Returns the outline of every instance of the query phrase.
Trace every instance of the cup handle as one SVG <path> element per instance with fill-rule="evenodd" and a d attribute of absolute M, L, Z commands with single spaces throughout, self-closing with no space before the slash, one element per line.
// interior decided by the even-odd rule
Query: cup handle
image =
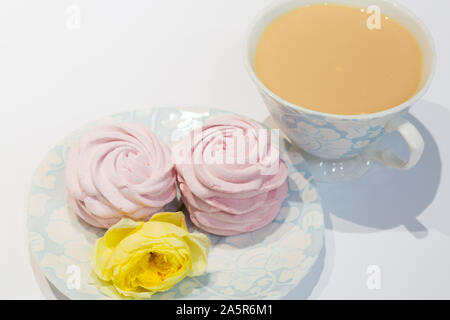
<path fill-rule="evenodd" d="M 377 150 L 374 146 L 370 146 L 367 150 L 364 155 L 367 160 L 376 160 L 388 167 L 406 170 L 412 168 L 420 159 L 423 153 L 424 147 L 424 141 L 418 129 L 410 122 L 403 117 L 399 116 L 390 121 L 385 128 L 386 132 L 390 133 L 397 131 L 403 137 L 409 148 L 409 160 L 405 162 L 396 155 L 391 149 Z"/>

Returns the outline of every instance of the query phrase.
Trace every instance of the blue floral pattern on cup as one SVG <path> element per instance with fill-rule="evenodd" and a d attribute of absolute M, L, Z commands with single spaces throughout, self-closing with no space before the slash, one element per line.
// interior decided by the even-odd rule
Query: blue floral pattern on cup
<path fill-rule="evenodd" d="M 260 89 L 261 93 L 270 113 L 282 130 L 293 142 L 304 150 L 313 155 L 320 158 L 331 159 L 340 159 L 349 158 L 360 154 L 370 145 L 376 141 L 385 134 L 385 126 L 396 114 L 391 114 L 376 118 L 366 119 L 348 119 L 332 117 L 325 114 L 315 114 L 303 111 L 299 108 L 293 108 L 279 102 Z"/>

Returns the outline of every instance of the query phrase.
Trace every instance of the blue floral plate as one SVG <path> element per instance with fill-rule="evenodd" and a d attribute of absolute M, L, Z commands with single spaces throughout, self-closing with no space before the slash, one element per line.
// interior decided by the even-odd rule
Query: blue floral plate
<path fill-rule="evenodd" d="M 287 295 L 307 273 L 318 257 L 323 245 L 324 231 L 323 213 L 316 186 L 303 158 L 287 140 L 281 140 L 279 145 L 282 157 L 286 161 L 289 171 L 289 193 L 275 221 L 261 229 L 250 233 L 229 237 L 209 235 L 212 243 L 206 275 L 195 278 L 186 278 L 169 291 L 156 294 L 151 299 L 279 299 Z M 230 112 L 208 108 L 160 108 L 121 113 L 96 121 L 69 135 L 49 152 L 36 170 L 29 195 L 28 216 L 28 227 L 30 247 L 47 278 L 55 287 L 68 297 L 74 299 L 101 299 L 105 298 L 89 281 L 91 270 L 89 263 L 89 252 L 96 239 L 105 232 L 87 225 L 68 210 L 66 202 L 65 179 L 65 164 L 67 154 L 71 146 L 86 129 L 107 122 L 135 121 L 146 123 L 163 141 L 172 146 L 182 136 L 191 130 L 202 125 L 208 118 Z M 191 231 L 196 229 L 193 225 L 188 224 Z"/>

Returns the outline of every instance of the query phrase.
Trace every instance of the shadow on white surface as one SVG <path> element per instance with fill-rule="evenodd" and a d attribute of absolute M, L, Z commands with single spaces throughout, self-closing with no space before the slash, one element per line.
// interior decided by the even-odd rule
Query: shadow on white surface
<path fill-rule="evenodd" d="M 433 134 L 438 146 L 441 163 L 439 168 L 433 166 L 433 163 L 429 163 L 429 172 L 434 171 L 434 175 L 438 169 L 440 169 L 440 184 L 435 197 L 429 207 L 420 217 L 420 221 L 430 230 L 435 230 L 450 238 L 450 173 L 448 165 L 450 162 L 450 111 L 449 106 L 445 107 L 441 105 L 422 100 L 422 105 L 419 105 L 421 112 L 417 117 L 421 120 L 425 120 L 427 126 Z M 421 184 L 420 179 L 417 184 Z"/>
<path fill-rule="evenodd" d="M 419 129 L 425 141 L 425 150 L 420 162 L 412 169 L 405 171 L 387 168 L 379 164 L 374 164 L 373 168 L 364 176 L 357 180 L 335 184 L 318 184 L 319 189 L 325 211 L 330 212 L 334 231 L 349 233 L 367 233 L 393 229 L 403 226 L 416 238 L 423 238 L 427 236 L 430 228 L 435 228 L 450 236 L 450 215 L 442 210 L 434 210 L 431 216 L 424 217 L 420 216 L 434 201 L 442 180 L 442 171 L 441 148 L 449 149 L 450 145 L 447 140 L 450 136 L 450 111 L 444 107 L 422 100 L 421 107 L 427 110 L 427 118 L 435 119 L 442 123 L 439 127 L 439 137 L 435 138 L 423 124 L 411 114 L 406 117 Z M 380 148 L 391 147 L 403 157 L 407 157 L 408 149 L 398 134 L 393 134 L 379 143 Z M 445 201 L 444 208 L 449 209 L 449 196 L 439 202 Z M 436 141 L 440 141 L 439 147 Z"/>

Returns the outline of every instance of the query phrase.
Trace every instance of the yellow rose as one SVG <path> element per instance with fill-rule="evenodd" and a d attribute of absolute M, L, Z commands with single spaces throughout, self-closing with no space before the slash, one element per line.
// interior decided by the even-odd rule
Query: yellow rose
<path fill-rule="evenodd" d="M 147 222 L 137 222 L 130 219 L 123 219 L 109 229 L 102 238 L 97 240 L 91 252 L 91 264 L 93 268 L 93 282 L 102 293 L 111 297 L 147 299 L 154 293 L 167 290 L 187 276 L 199 276 L 205 272 L 207 265 L 207 257 L 210 245 L 210 240 L 206 235 L 198 233 L 189 233 L 186 227 L 185 218 L 182 212 L 168 212 L 156 214 Z"/>

